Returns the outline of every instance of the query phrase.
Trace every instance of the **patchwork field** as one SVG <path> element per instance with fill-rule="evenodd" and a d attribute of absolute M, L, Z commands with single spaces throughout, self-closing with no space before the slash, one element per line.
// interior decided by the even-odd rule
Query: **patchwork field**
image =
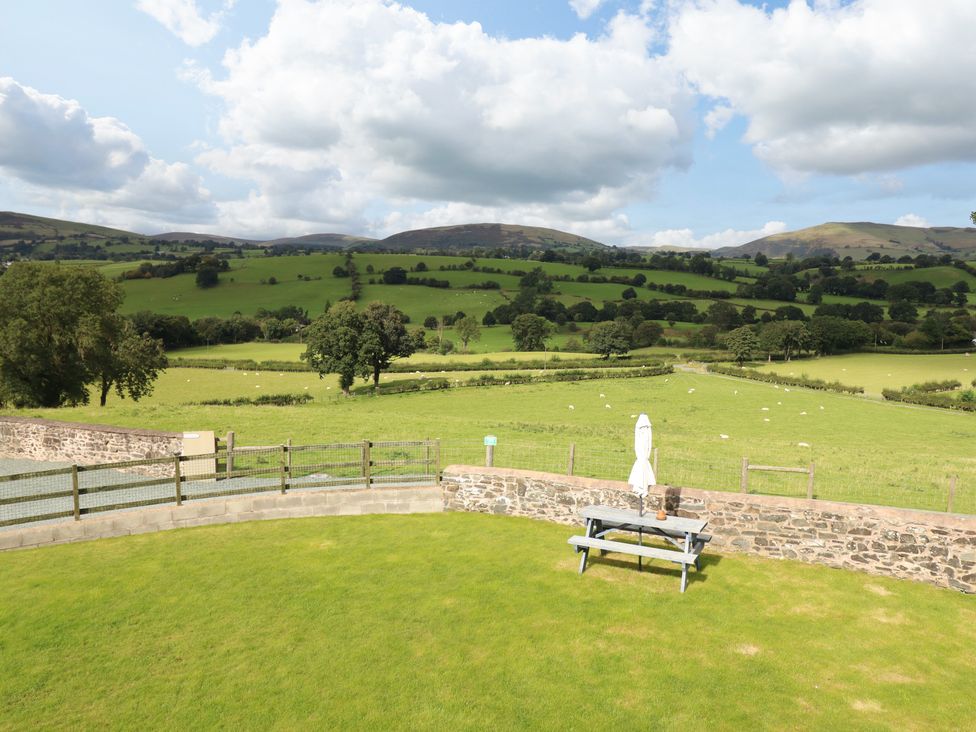
<path fill-rule="evenodd" d="M 580 578 L 565 527 L 526 519 L 465 514 L 298 519 L 180 530 L 0 555 L 1 726 L 12 729 L 316 728 L 331 729 L 577 729 L 586 718 L 616 729 L 846 729 L 951 729 L 971 714 L 972 648 L 976 642 L 976 611 L 970 598 L 928 586 L 798 563 L 739 556 L 703 556 L 703 567 L 681 596 L 676 571 L 656 564 L 639 574 L 631 561 L 595 562 Z"/>

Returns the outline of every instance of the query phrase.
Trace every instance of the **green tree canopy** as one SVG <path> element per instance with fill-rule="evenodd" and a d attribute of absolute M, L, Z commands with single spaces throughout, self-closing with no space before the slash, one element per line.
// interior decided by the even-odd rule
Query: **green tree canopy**
<path fill-rule="evenodd" d="M 166 363 L 159 340 L 139 334 L 128 320 L 117 313 L 124 295 L 120 287 L 92 269 L 27 262 L 13 264 L 0 280 L 0 401 L 18 406 L 52 407 L 89 403 L 88 386 L 97 382 L 101 386 L 102 405 L 113 384 L 121 397 L 127 395 L 136 400 L 151 392 L 153 381 Z"/>
<path fill-rule="evenodd" d="M 456 321 L 454 326 L 458 337 L 461 341 L 463 348 L 467 349 L 469 341 L 474 340 L 480 340 L 481 336 L 481 328 L 476 318 L 472 316 L 466 316 Z"/>
<path fill-rule="evenodd" d="M 769 353 L 782 352 L 785 360 L 789 360 L 793 354 L 797 353 L 810 346 L 810 334 L 805 324 L 800 321 L 783 320 L 771 322 L 765 325 L 760 332 L 759 336 L 762 349 Z"/>
<path fill-rule="evenodd" d="M 726 347 L 732 354 L 735 360 L 741 365 L 743 361 L 751 359 L 760 350 L 761 346 L 759 338 L 753 330 L 753 329 L 747 326 L 742 326 L 731 331 L 726 335 L 725 340 Z"/>
<path fill-rule="evenodd" d="M 306 331 L 307 347 L 301 358 L 309 363 L 319 374 L 334 373 L 339 375 L 340 388 L 347 395 L 357 375 L 367 378 L 371 376 L 374 384 L 378 384 L 380 374 L 395 358 L 412 355 L 417 346 L 417 339 L 406 331 L 403 313 L 391 305 L 378 302 L 369 303 L 363 312 L 357 312 L 352 302 L 344 301 L 331 307 L 329 311 L 315 320 Z"/>
<path fill-rule="evenodd" d="M 515 318 L 511 324 L 512 334 L 516 350 L 521 351 L 539 351 L 544 349 L 546 342 L 551 336 L 554 331 L 554 325 L 544 318 L 533 314 L 522 314 Z"/>
<path fill-rule="evenodd" d="M 630 348 L 630 334 L 622 324 L 615 321 L 607 321 L 595 324 L 589 333 L 589 345 L 591 351 L 602 355 L 604 359 L 608 359 L 611 354 L 626 354 Z"/>

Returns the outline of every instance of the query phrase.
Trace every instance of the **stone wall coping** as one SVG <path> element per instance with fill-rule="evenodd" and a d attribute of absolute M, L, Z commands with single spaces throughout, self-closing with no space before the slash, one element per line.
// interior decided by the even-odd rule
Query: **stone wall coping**
<path fill-rule="evenodd" d="M 815 499 L 799 498 L 727 491 L 716 491 L 665 485 L 650 486 L 649 496 L 664 495 L 747 503 L 771 508 L 786 505 L 804 510 L 850 514 L 860 514 L 869 513 L 874 516 L 892 519 L 907 523 L 917 522 L 936 523 L 946 527 L 968 530 L 976 530 L 976 516 L 965 514 L 952 514 L 935 511 L 899 508 L 870 504 L 861 504 Z M 513 478 L 526 478 L 564 485 L 568 488 L 614 490 L 632 493 L 630 485 L 626 482 L 528 470 L 465 465 L 448 465 L 441 471 L 444 477 L 461 477 L 468 474 Z"/>
<path fill-rule="evenodd" d="M 0 415 L 0 423 L 25 424 L 32 424 L 50 427 L 91 431 L 152 437 L 182 438 L 183 433 L 130 428 L 107 425 L 57 421 L 39 418 Z"/>

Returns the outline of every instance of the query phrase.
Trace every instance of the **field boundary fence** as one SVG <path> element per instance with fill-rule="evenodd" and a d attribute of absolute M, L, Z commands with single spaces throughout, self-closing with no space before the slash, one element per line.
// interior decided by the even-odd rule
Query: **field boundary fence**
<path fill-rule="evenodd" d="M 90 465 L 79 465 L 0 476 L 0 527 L 64 519 L 81 520 L 83 516 L 105 512 L 170 504 L 179 507 L 186 501 L 269 492 L 285 493 L 315 489 L 358 489 L 392 485 L 421 486 L 437 483 L 440 473 L 440 445 L 438 440 L 400 441 L 363 441 L 295 446 L 288 443 L 276 446 L 244 447 L 222 446 L 212 453 L 156 458 Z"/>
<path fill-rule="evenodd" d="M 926 471 L 906 470 L 879 471 L 863 466 L 839 463 L 829 455 L 822 455 L 804 465 L 761 464 L 749 457 L 720 456 L 662 447 L 653 450 L 652 461 L 658 484 L 746 494 L 775 495 L 791 498 L 834 501 L 949 513 L 976 514 L 976 464 L 964 461 L 958 464 L 935 466 Z M 442 441 L 443 463 L 531 470 L 583 477 L 626 481 L 635 458 L 632 450 L 622 446 L 617 449 L 587 445 L 581 442 L 549 443 L 510 442 L 503 440 L 494 445 L 481 445 L 474 441 Z"/>

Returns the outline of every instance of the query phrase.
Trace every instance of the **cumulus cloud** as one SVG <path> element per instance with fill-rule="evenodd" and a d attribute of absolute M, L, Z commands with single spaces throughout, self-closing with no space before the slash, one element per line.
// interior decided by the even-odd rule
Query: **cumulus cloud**
<path fill-rule="evenodd" d="M 267 34 L 226 54 L 222 79 L 192 70 L 202 88 L 223 101 L 220 129 L 225 145 L 201 154 L 199 161 L 222 173 L 254 181 L 251 211 L 283 214 L 297 227 L 303 222 L 355 222 L 390 203 L 407 211 L 432 201 L 436 217 L 464 205 L 492 211 L 519 211 L 529 206 L 558 220 L 564 210 L 575 210 L 582 222 L 612 219 L 614 209 L 646 194 L 664 168 L 689 164 L 692 99 L 680 75 L 667 60 L 647 52 L 655 31 L 640 17 L 619 13 L 600 37 L 501 39 L 487 34 L 478 24 L 438 23 L 409 7 L 375 0 L 334 0 L 314 4 L 298 0 L 281 0 Z"/>
<path fill-rule="evenodd" d="M 971 29 L 976 23 L 976 4 L 968 0 L 941 0 L 936 10 L 914 0 L 855 0 L 849 3 L 821 0 L 811 5 L 798 0 L 771 12 L 733 0 L 693 0 L 676 11 L 670 26 L 670 58 L 704 94 L 717 100 L 707 122 L 712 132 L 735 111 L 749 120 L 745 138 L 758 156 L 780 172 L 843 174 L 887 171 L 948 160 L 976 160 L 976 75 L 976 46 L 971 41 Z"/>
<path fill-rule="evenodd" d="M 750 242 L 763 237 L 769 236 L 787 231 L 787 225 L 781 221 L 769 221 L 762 228 L 751 230 L 740 230 L 728 229 L 703 236 L 696 237 L 692 229 L 674 229 L 655 232 L 650 238 L 650 246 L 670 246 L 684 248 L 716 249 L 721 247 L 736 246 Z M 647 245 L 646 239 L 643 243 Z"/>
<path fill-rule="evenodd" d="M 117 119 L 90 116 L 79 103 L 23 86 L 10 78 L 0 78 L 0 168 L 8 175 L 7 186 L 15 199 L 48 206 L 64 214 L 77 214 L 89 221 L 104 221 L 106 213 L 117 212 L 127 221 L 205 221 L 213 219 L 215 209 L 199 175 L 184 163 L 169 163 L 152 157 L 136 134 Z"/>
<path fill-rule="evenodd" d="M 28 182 L 41 185 L 110 190 L 139 175 L 149 162 L 149 157 L 137 135 L 116 119 L 107 117 L 90 117 L 78 102 L 41 92 L 19 84 L 10 77 L 0 78 L 0 168 Z"/>
<path fill-rule="evenodd" d="M 902 226 L 923 228 L 927 228 L 931 225 L 927 220 L 920 216 L 913 213 L 907 213 L 894 221 L 894 225 Z"/>
<path fill-rule="evenodd" d="M 197 5 L 196 0 L 139 0 L 136 4 L 137 9 L 148 14 L 185 43 L 191 46 L 199 46 L 211 41 L 220 29 L 225 12 L 234 6 L 237 0 L 225 0 L 223 10 L 216 11 L 205 17 Z"/>
<path fill-rule="evenodd" d="M 587 19 L 603 2 L 603 0 L 569 0 L 569 4 L 578 17 L 582 19 Z"/>

